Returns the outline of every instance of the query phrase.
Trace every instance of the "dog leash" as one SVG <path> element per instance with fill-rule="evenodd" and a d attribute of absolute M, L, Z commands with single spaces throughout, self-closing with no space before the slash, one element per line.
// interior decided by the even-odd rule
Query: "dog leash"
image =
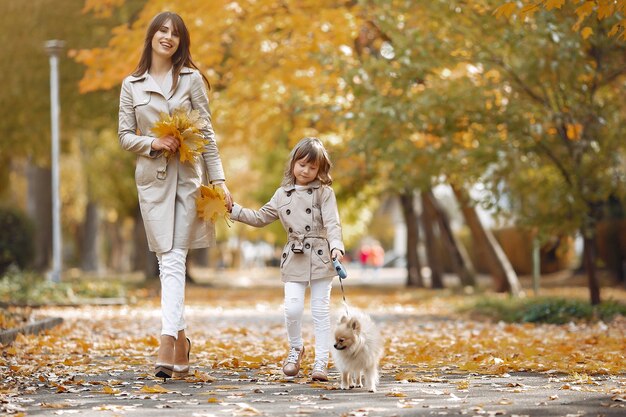
<path fill-rule="evenodd" d="M 346 315 L 349 317 L 350 316 L 348 306 L 346 299 L 345 294 L 343 283 L 343 279 L 341 278 L 339 278 L 340 285 L 342 294 L 343 302 L 344 307 L 346 311 Z"/>

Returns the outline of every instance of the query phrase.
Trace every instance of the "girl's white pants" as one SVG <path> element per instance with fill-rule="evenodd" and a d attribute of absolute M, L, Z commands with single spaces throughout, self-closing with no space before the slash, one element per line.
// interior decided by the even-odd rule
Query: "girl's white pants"
<path fill-rule="evenodd" d="M 327 365 L 331 340 L 330 311 L 330 296 L 332 285 L 332 278 L 310 280 L 311 294 L 311 312 L 314 326 L 315 344 L 315 360 Z M 302 348 L 303 344 L 301 328 L 304 308 L 305 292 L 309 282 L 286 282 L 284 288 L 285 321 L 287 329 L 289 345 L 298 349 Z"/>
<path fill-rule="evenodd" d="M 187 249 L 175 249 L 166 252 L 157 254 L 159 266 L 159 273 L 161 284 L 162 335 L 168 335 L 177 338 L 178 332 L 185 329 L 184 309 L 186 263 Z"/>

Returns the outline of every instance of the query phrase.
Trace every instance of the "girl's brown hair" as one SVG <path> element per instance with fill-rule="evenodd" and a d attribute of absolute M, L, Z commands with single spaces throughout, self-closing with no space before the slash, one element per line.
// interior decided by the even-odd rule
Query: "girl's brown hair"
<path fill-rule="evenodd" d="M 166 11 L 159 14 L 154 17 L 148 27 L 144 42 L 144 46 L 140 60 L 132 75 L 135 76 L 141 76 L 150 69 L 152 61 L 152 40 L 156 32 L 170 19 L 173 27 L 173 32 L 178 34 L 180 40 L 178 48 L 172 57 L 172 78 L 173 76 L 172 91 L 176 88 L 181 70 L 184 66 L 196 69 L 199 71 L 208 89 L 210 85 L 207 79 L 193 62 L 190 51 L 190 37 L 189 32 L 182 18 L 176 13 Z"/>
<path fill-rule="evenodd" d="M 290 186 L 295 184 L 295 178 L 293 174 L 293 169 L 297 161 L 304 158 L 306 162 L 311 162 L 316 163 L 319 167 L 318 178 L 322 184 L 328 185 L 332 185 L 332 178 L 330 174 L 330 170 L 332 166 L 329 156 L 321 141 L 317 138 L 311 137 L 305 137 L 294 147 L 290 154 L 289 161 L 285 168 L 282 186 Z"/>

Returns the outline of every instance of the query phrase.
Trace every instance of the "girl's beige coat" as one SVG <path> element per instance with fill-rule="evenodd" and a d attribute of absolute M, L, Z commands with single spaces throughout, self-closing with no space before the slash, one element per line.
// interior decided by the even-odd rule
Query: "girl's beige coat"
<path fill-rule="evenodd" d="M 258 210 L 246 209 L 235 203 L 231 215 L 231 219 L 257 227 L 261 227 L 279 219 L 288 234 L 288 241 L 283 249 L 281 260 L 281 270 L 283 282 L 299 282 L 336 276 L 337 274 L 331 262 L 330 251 L 335 248 L 345 252 L 342 240 L 342 233 L 335 195 L 331 187 L 322 185 L 318 181 L 314 181 L 304 189 L 298 189 L 294 186 L 279 187 L 268 203 Z"/>
<path fill-rule="evenodd" d="M 190 249 L 211 246 L 216 238 L 212 224 L 200 220 L 196 214 L 196 199 L 201 184 L 207 180 L 213 181 L 225 179 L 222 164 L 214 138 L 208 99 L 201 75 L 197 70 L 182 68 L 176 89 L 170 92 L 172 76 L 167 75 L 163 91 L 149 74 L 124 78 L 120 97 L 119 124 L 118 133 L 121 147 L 137 154 L 135 176 L 140 206 L 150 250 L 159 253 L 168 251 L 173 248 Z M 167 160 L 162 154 L 151 150 L 151 144 L 154 139 L 151 129 L 162 113 L 169 113 L 178 108 L 197 109 L 208 123 L 202 134 L 209 142 L 202 156 L 193 162 L 180 162 L 178 153 Z"/>

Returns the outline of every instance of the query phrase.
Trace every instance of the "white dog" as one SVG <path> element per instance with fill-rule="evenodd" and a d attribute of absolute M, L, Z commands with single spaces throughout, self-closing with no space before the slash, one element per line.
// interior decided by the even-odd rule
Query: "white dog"
<path fill-rule="evenodd" d="M 363 387 L 363 376 L 370 392 L 376 392 L 376 387 L 379 381 L 379 362 L 383 354 L 383 345 L 381 336 L 379 331 L 371 319 L 367 314 L 354 310 L 350 316 L 343 316 L 337 324 L 335 331 L 335 343 L 332 352 L 335 365 L 341 374 L 340 389 L 348 389 L 355 386 Z"/>

